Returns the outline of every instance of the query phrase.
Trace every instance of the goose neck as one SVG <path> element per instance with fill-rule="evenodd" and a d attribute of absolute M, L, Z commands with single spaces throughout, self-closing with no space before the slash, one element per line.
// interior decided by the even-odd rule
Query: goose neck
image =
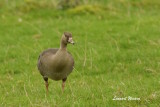
<path fill-rule="evenodd" d="M 65 43 L 62 41 L 61 40 L 60 49 L 62 50 L 66 50 L 67 46 L 67 43 Z"/>

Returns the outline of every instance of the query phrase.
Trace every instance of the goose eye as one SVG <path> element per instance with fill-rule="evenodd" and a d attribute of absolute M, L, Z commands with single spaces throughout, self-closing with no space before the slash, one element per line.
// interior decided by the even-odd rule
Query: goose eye
<path fill-rule="evenodd" d="M 65 35 L 66 39 L 68 36 L 69 35 Z"/>

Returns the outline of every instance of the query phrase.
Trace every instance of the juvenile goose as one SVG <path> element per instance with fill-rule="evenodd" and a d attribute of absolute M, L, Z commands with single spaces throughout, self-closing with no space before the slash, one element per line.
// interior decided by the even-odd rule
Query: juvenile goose
<path fill-rule="evenodd" d="M 62 91 L 64 91 L 65 83 L 66 79 L 67 81 L 67 76 L 72 72 L 74 65 L 74 60 L 71 54 L 66 50 L 68 42 L 69 43 L 74 44 L 74 42 L 72 38 L 72 34 L 68 32 L 64 32 L 64 34 L 62 36 L 60 44 L 60 48 L 58 49 L 54 48 L 48 49 L 42 52 L 39 57 L 38 60 L 38 65 L 37 63 L 38 71 L 39 69 L 41 75 L 42 75 L 45 82 L 46 90 L 48 94 L 48 86 L 49 86 L 48 82 L 48 78 L 52 79 L 53 80 L 62 80 Z"/>

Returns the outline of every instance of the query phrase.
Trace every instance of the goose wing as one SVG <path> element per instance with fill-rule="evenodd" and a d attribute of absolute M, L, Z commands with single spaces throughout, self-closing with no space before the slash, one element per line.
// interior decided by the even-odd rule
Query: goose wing
<path fill-rule="evenodd" d="M 51 55 L 55 54 L 57 54 L 55 53 L 59 50 L 55 48 L 50 48 L 52 49 L 48 49 L 42 52 L 39 56 L 37 65 L 38 69 L 40 72 L 41 74 L 43 71 L 43 65 L 41 61 L 42 56 L 46 55 L 47 54 L 53 54 Z M 42 73 L 42 75 L 43 75 L 43 74 Z"/>

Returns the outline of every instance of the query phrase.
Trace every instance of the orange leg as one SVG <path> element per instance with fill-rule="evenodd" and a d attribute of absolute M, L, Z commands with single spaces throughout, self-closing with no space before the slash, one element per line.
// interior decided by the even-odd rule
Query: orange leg
<path fill-rule="evenodd" d="M 47 95 L 48 93 L 48 85 L 49 87 L 48 78 L 47 77 L 43 77 L 45 82 L 46 90 Z"/>
<path fill-rule="evenodd" d="M 64 92 L 65 83 L 67 79 L 68 78 L 64 78 L 63 80 L 62 78 L 62 92 Z"/>

